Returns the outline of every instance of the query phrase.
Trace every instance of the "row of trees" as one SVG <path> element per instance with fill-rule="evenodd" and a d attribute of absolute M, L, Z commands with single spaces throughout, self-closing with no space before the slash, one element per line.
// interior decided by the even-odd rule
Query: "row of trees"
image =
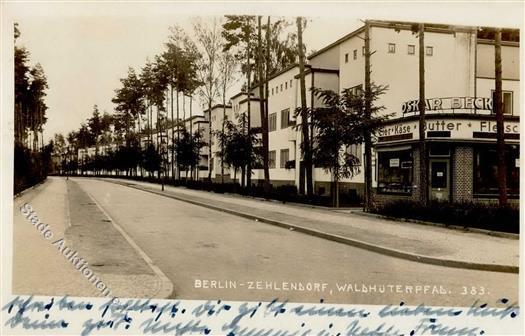
<path fill-rule="evenodd" d="M 349 156 L 344 147 L 365 142 L 365 158 L 371 158 L 371 139 L 381 120 L 373 116 L 382 108 L 375 108 L 372 103 L 387 88 L 372 86 L 369 76 L 364 91 L 357 94 L 346 91 L 341 95 L 328 91 L 316 90 L 315 94 L 324 100 L 327 108 L 306 108 L 305 49 L 301 38 L 307 22 L 304 18 L 297 18 L 294 31 L 291 23 L 262 16 L 227 16 L 224 20 L 214 19 L 205 24 L 200 21 L 193 22 L 193 40 L 179 27 L 170 28 L 171 34 L 162 54 L 155 56 L 153 62 L 148 61 L 138 74 L 130 67 L 127 76 L 121 80 L 121 87 L 115 91 L 116 114 L 110 116 L 105 114 L 101 117 L 95 105 L 92 118 L 77 131 L 69 134 L 67 140 L 74 150 L 96 146 L 95 161 L 81 164 L 82 169 L 102 167 L 104 162 L 111 167 L 131 167 L 127 165 L 111 164 L 113 157 L 119 157 L 118 153 L 132 153 L 142 137 L 148 137 L 148 144 L 143 152 L 131 156 L 142 159 L 122 160 L 150 172 L 155 168 L 154 150 L 160 158 L 158 172 L 171 170 L 172 176 L 180 178 L 180 172 L 196 165 L 200 149 L 204 146 L 203 135 L 186 129 L 182 121 L 186 119 L 185 100 L 189 97 L 191 118 L 193 97 L 197 95 L 210 112 L 216 102 L 222 98 L 223 116 L 219 131 L 211 133 L 216 126 L 209 117 L 209 140 L 217 139 L 221 152 L 213 153 L 210 145 L 208 155 L 210 159 L 216 154 L 221 158 L 221 175 L 224 179 L 225 165 L 233 167 L 235 177 L 240 170 L 242 184 L 250 188 L 252 171 L 255 167 L 264 169 L 264 189 L 270 188 L 268 145 L 268 82 L 272 75 L 292 64 L 299 64 L 301 103 L 295 113 L 303 120 L 298 126 L 302 134 L 302 159 L 299 192 L 311 197 L 313 193 L 312 167 L 314 163 L 332 173 L 337 190 L 339 178 L 352 176 L 356 171 L 359 158 Z M 251 127 L 251 99 L 247 99 L 247 112 L 234 121 L 226 119 L 226 96 L 228 88 L 235 82 L 237 68 L 245 78 L 243 89 L 246 93 L 258 89 L 261 128 Z M 98 146 L 107 145 L 109 141 L 118 144 L 118 151 L 98 160 Z M 367 178 L 367 200 L 371 198 L 371 160 L 365 159 L 365 174 Z M 167 152 L 171 152 L 171 167 L 166 167 Z M 174 146 L 166 147 L 167 137 Z M 367 48 L 368 65 L 371 53 Z M 182 97 L 182 116 L 179 101 Z M 211 168 L 207 177 L 211 180 Z"/>
<path fill-rule="evenodd" d="M 14 23 L 14 30 L 14 127 L 14 193 L 18 192 L 41 181 L 46 177 L 50 163 L 52 147 L 43 144 L 43 127 L 47 120 L 46 116 L 47 106 L 45 102 L 46 92 L 48 85 L 46 76 L 42 66 L 38 62 L 34 66 L 30 66 L 30 52 L 24 47 L 19 45 L 18 40 L 21 35 L 18 24 Z"/>
<path fill-rule="evenodd" d="M 170 137 L 170 143 L 177 143 L 185 130 L 192 139 L 194 133 L 191 128 L 186 131 L 182 121 L 186 118 L 185 101 L 188 97 L 190 101 L 190 119 L 192 115 L 192 103 L 195 94 L 209 110 L 220 98 L 226 107 L 227 91 L 235 81 L 238 68 L 247 78 L 242 89 L 246 91 L 267 80 L 270 76 L 296 61 L 297 49 L 295 33 L 287 32 L 290 23 L 280 19 L 273 22 L 267 16 L 266 25 L 262 24 L 261 17 L 245 16 L 228 16 L 224 19 L 215 18 L 204 23 L 198 20 L 193 21 L 193 40 L 179 27 L 171 27 L 165 52 L 155 56 L 153 62 L 148 61 L 138 74 L 130 67 L 127 77 L 121 80 L 121 88 L 117 89 L 113 101 L 116 105 L 114 131 L 118 140 L 126 146 L 133 134 L 140 136 L 147 135 L 152 143 L 154 133 L 164 135 L 156 138 L 155 147 L 159 152 L 163 151 L 163 136 Z M 87 144 L 98 147 L 97 127 L 85 124 L 78 132 L 78 147 L 85 148 Z M 255 133 L 260 131 L 251 127 L 251 109 L 249 100 L 247 113 L 240 128 L 245 139 L 255 139 Z M 253 143 L 249 141 L 247 161 L 242 165 L 243 179 L 250 187 L 251 169 L 255 156 L 253 152 Z M 262 153 L 266 175 L 266 180 L 269 184 L 267 132 L 263 131 L 263 142 L 266 146 Z M 267 129 L 267 99 L 261 99 L 262 110 L 263 129 Z M 179 159 L 171 160 L 172 176 L 180 177 Z M 208 156 L 212 158 L 214 154 L 225 155 L 226 144 L 221 147 L 221 153 L 212 153 L 210 145 Z M 227 129 L 227 119 L 223 118 L 222 133 Z M 213 123 L 210 119 L 210 139 L 217 135 L 212 133 Z M 176 159 L 175 145 L 168 149 Z M 85 137 L 87 130 L 93 133 L 91 138 Z M 182 100 L 183 111 L 181 116 L 179 99 Z M 168 135 L 163 131 L 169 127 Z M 264 30 L 265 39 L 261 39 Z M 224 163 L 220 169 L 224 172 Z M 208 177 L 211 178 L 211 169 Z"/>
<path fill-rule="evenodd" d="M 80 170 L 81 175 L 90 172 L 94 174 L 109 173 L 132 175 L 136 175 L 139 168 L 142 177 L 146 171 L 150 176 L 160 172 L 163 167 L 161 154 L 151 141 L 145 146 L 141 146 L 141 138 L 145 134 L 128 130 L 123 134 L 117 131 L 122 123 L 121 115 L 100 114 L 97 106 L 95 104 L 92 115 L 77 131 L 73 131 L 68 134 L 67 139 L 56 133 L 52 141 L 55 155 L 60 158 L 60 167 L 61 173 L 73 174 Z M 196 169 L 199 162 L 200 150 L 205 144 L 200 133 L 197 131 L 192 135 L 183 128 L 179 137 L 169 149 L 174 151 L 182 170 L 192 172 Z M 95 155 L 88 155 L 88 149 L 95 147 Z"/>

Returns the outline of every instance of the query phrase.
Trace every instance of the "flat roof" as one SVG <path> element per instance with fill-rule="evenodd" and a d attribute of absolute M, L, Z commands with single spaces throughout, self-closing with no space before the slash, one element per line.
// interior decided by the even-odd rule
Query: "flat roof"
<path fill-rule="evenodd" d="M 377 20 L 368 20 L 371 27 L 378 27 L 402 30 L 412 30 L 414 26 L 421 23 L 425 24 L 425 31 L 429 32 L 442 33 L 448 34 L 458 32 L 471 32 L 482 27 L 474 26 L 455 25 L 447 24 L 431 23 L 421 22 L 399 21 Z M 365 26 L 364 25 L 359 28 L 345 35 L 339 39 L 319 50 L 309 55 L 307 58 L 309 60 L 333 48 L 364 31 Z M 505 29 L 509 31 L 514 29 Z"/>
<path fill-rule="evenodd" d="M 231 108 L 232 106 L 227 104 L 227 105 L 220 104 L 216 104 L 214 105 L 213 105 L 211 109 L 213 110 L 217 108 L 221 108 L 225 107 L 227 108 Z M 203 113 L 208 112 L 209 109 L 205 109 L 203 112 Z"/>

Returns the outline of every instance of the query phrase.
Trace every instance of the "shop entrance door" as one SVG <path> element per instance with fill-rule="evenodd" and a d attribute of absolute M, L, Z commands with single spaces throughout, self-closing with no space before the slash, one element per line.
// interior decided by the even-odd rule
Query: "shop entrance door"
<path fill-rule="evenodd" d="M 450 191 L 450 170 L 449 168 L 450 164 L 448 159 L 430 159 L 430 200 L 446 201 L 450 200 L 449 199 Z"/>

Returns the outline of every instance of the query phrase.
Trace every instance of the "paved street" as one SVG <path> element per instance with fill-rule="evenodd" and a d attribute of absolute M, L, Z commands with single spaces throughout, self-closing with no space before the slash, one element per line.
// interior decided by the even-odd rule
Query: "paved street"
<path fill-rule="evenodd" d="M 53 198 L 60 187 L 67 187 L 73 202 L 71 191 L 82 190 L 92 197 L 105 211 L 167 276 L 174 286 L 173 298 L 189 299 L 266 300 L 277 298 L 313 302 L 323 299 L 327 302 L 372 304 L 405 302 L 409 304 L 456 305 L 470 305 L 477 297 L 490 304 L 503 297 L 512 301 L 518 298 L 518 274 L 470 270 L 424 264 L 392 257 L 213 210 L 112 183 L 93 179 L 73 178 L 66 182 L 58 178 L 50 178 L 55 188 L 44 188 L 40 197 Z M 93 241 L 93 257 L 101 264 L 110 259 L 113 263 L 130 265 L 135 261 L 126 254 L 126 247 L 122 246 L 120 254 L 103 255 L 108 243 L 101 244 Z M 94 204 L 71 204 L 71 218 L 76 217 L 78 221 L 91 216 L 90 211 L 81 210 Z M 484 292 L 482 296 L 462 295 L 465 290 L 469 293 L 474 290 Z M 431 293 L 440 286 L 447 290 L 445 295 Z M 372 290 L 375 285 L 375 292 L 361 293 L 363 285 Z M 81 232 L 70 232 L 72 240 Z M 131 269 L 136 270 L 143 266 L 135 265 Z M 428 293 L 424 294 L 426 284 Z"/>

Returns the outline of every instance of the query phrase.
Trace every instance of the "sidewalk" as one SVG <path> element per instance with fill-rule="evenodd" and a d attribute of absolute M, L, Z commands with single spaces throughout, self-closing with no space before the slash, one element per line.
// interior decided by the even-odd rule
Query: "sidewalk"
<path fill-rule="evenodd" d="M 34 294 L 33 295 L 98 297 L 103 295 L 66 257 L 53 242 L 63 238 L 67 247 L 77 252 L 78 256 L 86 260 L 94 275 L 105 283 L 112 296 L 121 297 L 147 297 L 164 299 L 170 297 L 173 287 L 167 278 L 160 276 L 152 266 L 129 242 L 112 221 L 90 196 L 71 180 L 49 177 L 47 181 L 33 189 L 26 192 L 14 200 L 13 217 L 13 270 L 12 293 L 20 295 Z M 40 220 L 48 225 L 54 237 L 47 241 L 21 213 L 19 209 L 25 203 L 29 203 Z"/>
<path fill-rule="evenodd" d="M 425 263 L 454 267 L 502 272 L 519 273 L 519 240 L 492 236 L 471 232 L 465 232 L 439 227 L 367 217 L 330 210 L 277 203 L 234 195 L 227 195 L 170 186 L 165 186 L 165 191 L 157 184 L 127 180 L 106 178 L 101 180 L 108 181 L 199 205 L 294 230 L 388 255 Z"/>

